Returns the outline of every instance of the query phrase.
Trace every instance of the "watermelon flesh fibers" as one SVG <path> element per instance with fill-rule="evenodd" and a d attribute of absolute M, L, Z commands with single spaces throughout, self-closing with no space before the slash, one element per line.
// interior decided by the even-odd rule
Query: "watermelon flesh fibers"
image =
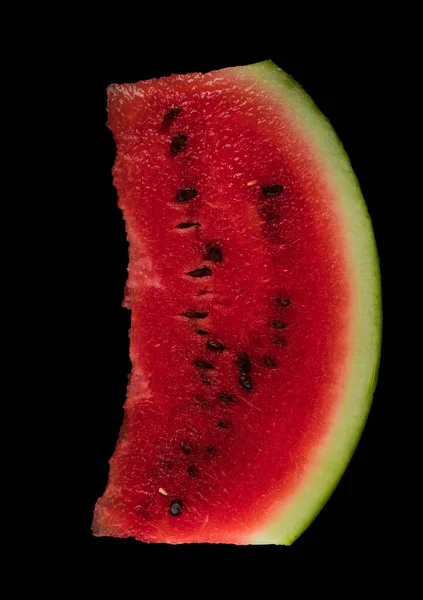
<path fill-rule="evenodd" d="M 306 94 L 271 61 L 204 74 L 177 75 L 139 83 L 108 87 L 109 124 L 118 147 L 113 177 L 126 224 L 130 258 L 124 305 L 131 310 L 130 355 L 132 364 L 123 423 L 110 466 L 108 486 L 95 507 L 93 534 L 134 538 L 145 542 L 291 543 L 309 524 L 331 493 L 347 465 L 364 425 L 375 384 L 380 344 L 380 304 L 378 264 L 370 221 L 349 161 L 330 126 Z"/>

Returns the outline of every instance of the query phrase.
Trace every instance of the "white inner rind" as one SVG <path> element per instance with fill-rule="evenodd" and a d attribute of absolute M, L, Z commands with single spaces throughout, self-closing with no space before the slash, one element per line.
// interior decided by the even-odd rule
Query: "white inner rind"
<path fill-rule="evenodd" d="M 353 295 L 351 354 L 349 359 L 347 381 L 329 432 L 316 451 L 303 480 L 288 501 L 284 498 L 283 507 L 277 510 L 267 526 L 249 535 L 244 543 L 257 544 L 292 544 L 315 518 L 334 490 L 351 459 L 364 427 L 369 411 L 377 378 L 381 344 L 382 318 L 380 273 L 377 251 L 371 222 L 363 196 L 347 155 L 328 120 L 321 113 L 312 100 L 292 78 L 270 61 L 239 68 L 241 75 L 250 74 L 269 93 L 275 95 L 275 99 L 289 108 L 298 124 L 301 134 L 307 137 L 327 170 L 344 228 L 344 233 L 348 246 L 348 256 Z"/>

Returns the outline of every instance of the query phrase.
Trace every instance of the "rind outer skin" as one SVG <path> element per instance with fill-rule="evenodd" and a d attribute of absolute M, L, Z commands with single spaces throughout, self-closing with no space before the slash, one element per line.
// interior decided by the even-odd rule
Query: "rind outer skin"
<path fill-rule="evenodd" d="M 276 509 L 273 517 L 264 528 L 256 530 L 244 541 L 248 544 L 274 544 L 291 545 L 303 532 L 315 518 L 334 491 L 352 456 L 360 438 L 370 409 L 377 380 L 381 343 L 382 321 L 381 286 L 378 256 L 371 222 L 364 199 L 347 154 L 329 122 L 322 114 L 312 100 L 294 80 L 271 61 L 267 61 L 239 68 L 239 75 L 259 80 L 266 92 L 288 105 L 302 135 L 306 135 L 315 151 L 321 158 L 332 186 L 348 246 L 348 256 L 353 294 L 352 331 L 352 350 L 346 386 L 326 439 L 318 448 L 304 480 L 280 510 Z"/>

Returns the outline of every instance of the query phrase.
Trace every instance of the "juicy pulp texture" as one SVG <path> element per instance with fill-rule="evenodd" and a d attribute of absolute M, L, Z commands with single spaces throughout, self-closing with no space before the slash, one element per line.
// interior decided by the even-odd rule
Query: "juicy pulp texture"
<path fill-rule="evenodd" d="M 130 241 L 130 264 L 124 304 L 132 310 L 130 351 L 132 366 L 124 422 L 110 466 L 108 487 L 97 504 L 93 528 L 96 535 L 132 536 L 144 541 L 168 542 L 291 543 L 319 510 L 342 474 L 364 425 L 375 380 L 380 340 L 378 320 L 380 309 L 378 271 L 371 228 L 354 174 L 332 130 L 302 90 L 270 62 L 251 66 L 109 87 L 109 123 L 119 148 L 113 174 Z M 246 375 L 253 387 L 242 385 L 239 355 L 247 352 L 252 366 Z M 280 184 L 284 190 L 276 196 L 263 194 L 264 185 Z M 180 514 L 172 517 L 170 509 L 173 500 L 181 501 Z M 178 190 L 196 189 L 189 199 Z M 180 109 L 165 120 L 173 106 Z M 180 223 L 196 223 L 181 229 Z"/>

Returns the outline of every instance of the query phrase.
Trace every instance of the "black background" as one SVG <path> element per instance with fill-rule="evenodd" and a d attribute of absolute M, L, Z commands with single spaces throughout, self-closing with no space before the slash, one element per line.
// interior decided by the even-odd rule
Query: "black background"
<path fill-rule="evenodd" d="M 68 254 L 71 280 L 72 316 L 68 325 L 69 345 L 78 349 L 73 358 L 71 375 L 66 382 L 70 413 L 77 415 L 72 430 L 70 467 L 66 474 L 65 494 L 72 492 L 72 509 L 67 512 L 65 530 L 62 516 L 58 522 L 58 529 L 77 560 L 114 559 L 134 560 L 146 565 L 159 559 L 169 563 L 180 560 L 221 561 L 233 560 L 276 561 L 309 555 L 336 553 L 344 557 L 367 550 L 379 552 L 388 544 L 387 514 L 395 501 L 390 485 L 392 452 L 390 436 L 393 419 L 393 391 L 386 382 L 387 350 L 383 351 L 378 385 L 368 423 L 354 457 L 335 492 L 316 520 L 290 548 L 281 547 L 185 546 L 148 545 L 132 540 L 93 537 L 90 528 L 94 504 L 106 486 L 109 458 L 112 454 L 122 419 L 129 364 L 128 341 L 129 312 L 121 307 L 127 262 L 127 246 L 122 217 L 117 207 L 111 174 L 115 149 L 111 134 L 106 127 L 106 87 L 113 82 L 123 83 L 178 73 L 209 70 L 255 62 L 270 58 L 301 84 L 331 122 L 344 145 L 360 182 L 373 223 L 381 262 L 384 296 L 390 284 L 385 262 L 387 248 L 384 146 L 385 116 L 389 109 L 385 104 L 386 58 L 391 46 L 381 39 L 356 45 L 339 37 L 335 46 L 324 48 L 318 43 L 285 44 L 251 39 L 223 46 L 214 36 L 180 40 L 175 32 L 163 44 L 160 52 L 153 52 L 151 38 L 138 37 L 136 45 L 121 46 L 108 39 L 75 41 L 64 56 L 66 76 L 59 100 L 68 107 L 67 138 L 70 148 L 63 194 L 69 198 L 66 218 L 72 223 L 72 247 Z M 53 495 L 53 504 L 60 500 Z"/>

